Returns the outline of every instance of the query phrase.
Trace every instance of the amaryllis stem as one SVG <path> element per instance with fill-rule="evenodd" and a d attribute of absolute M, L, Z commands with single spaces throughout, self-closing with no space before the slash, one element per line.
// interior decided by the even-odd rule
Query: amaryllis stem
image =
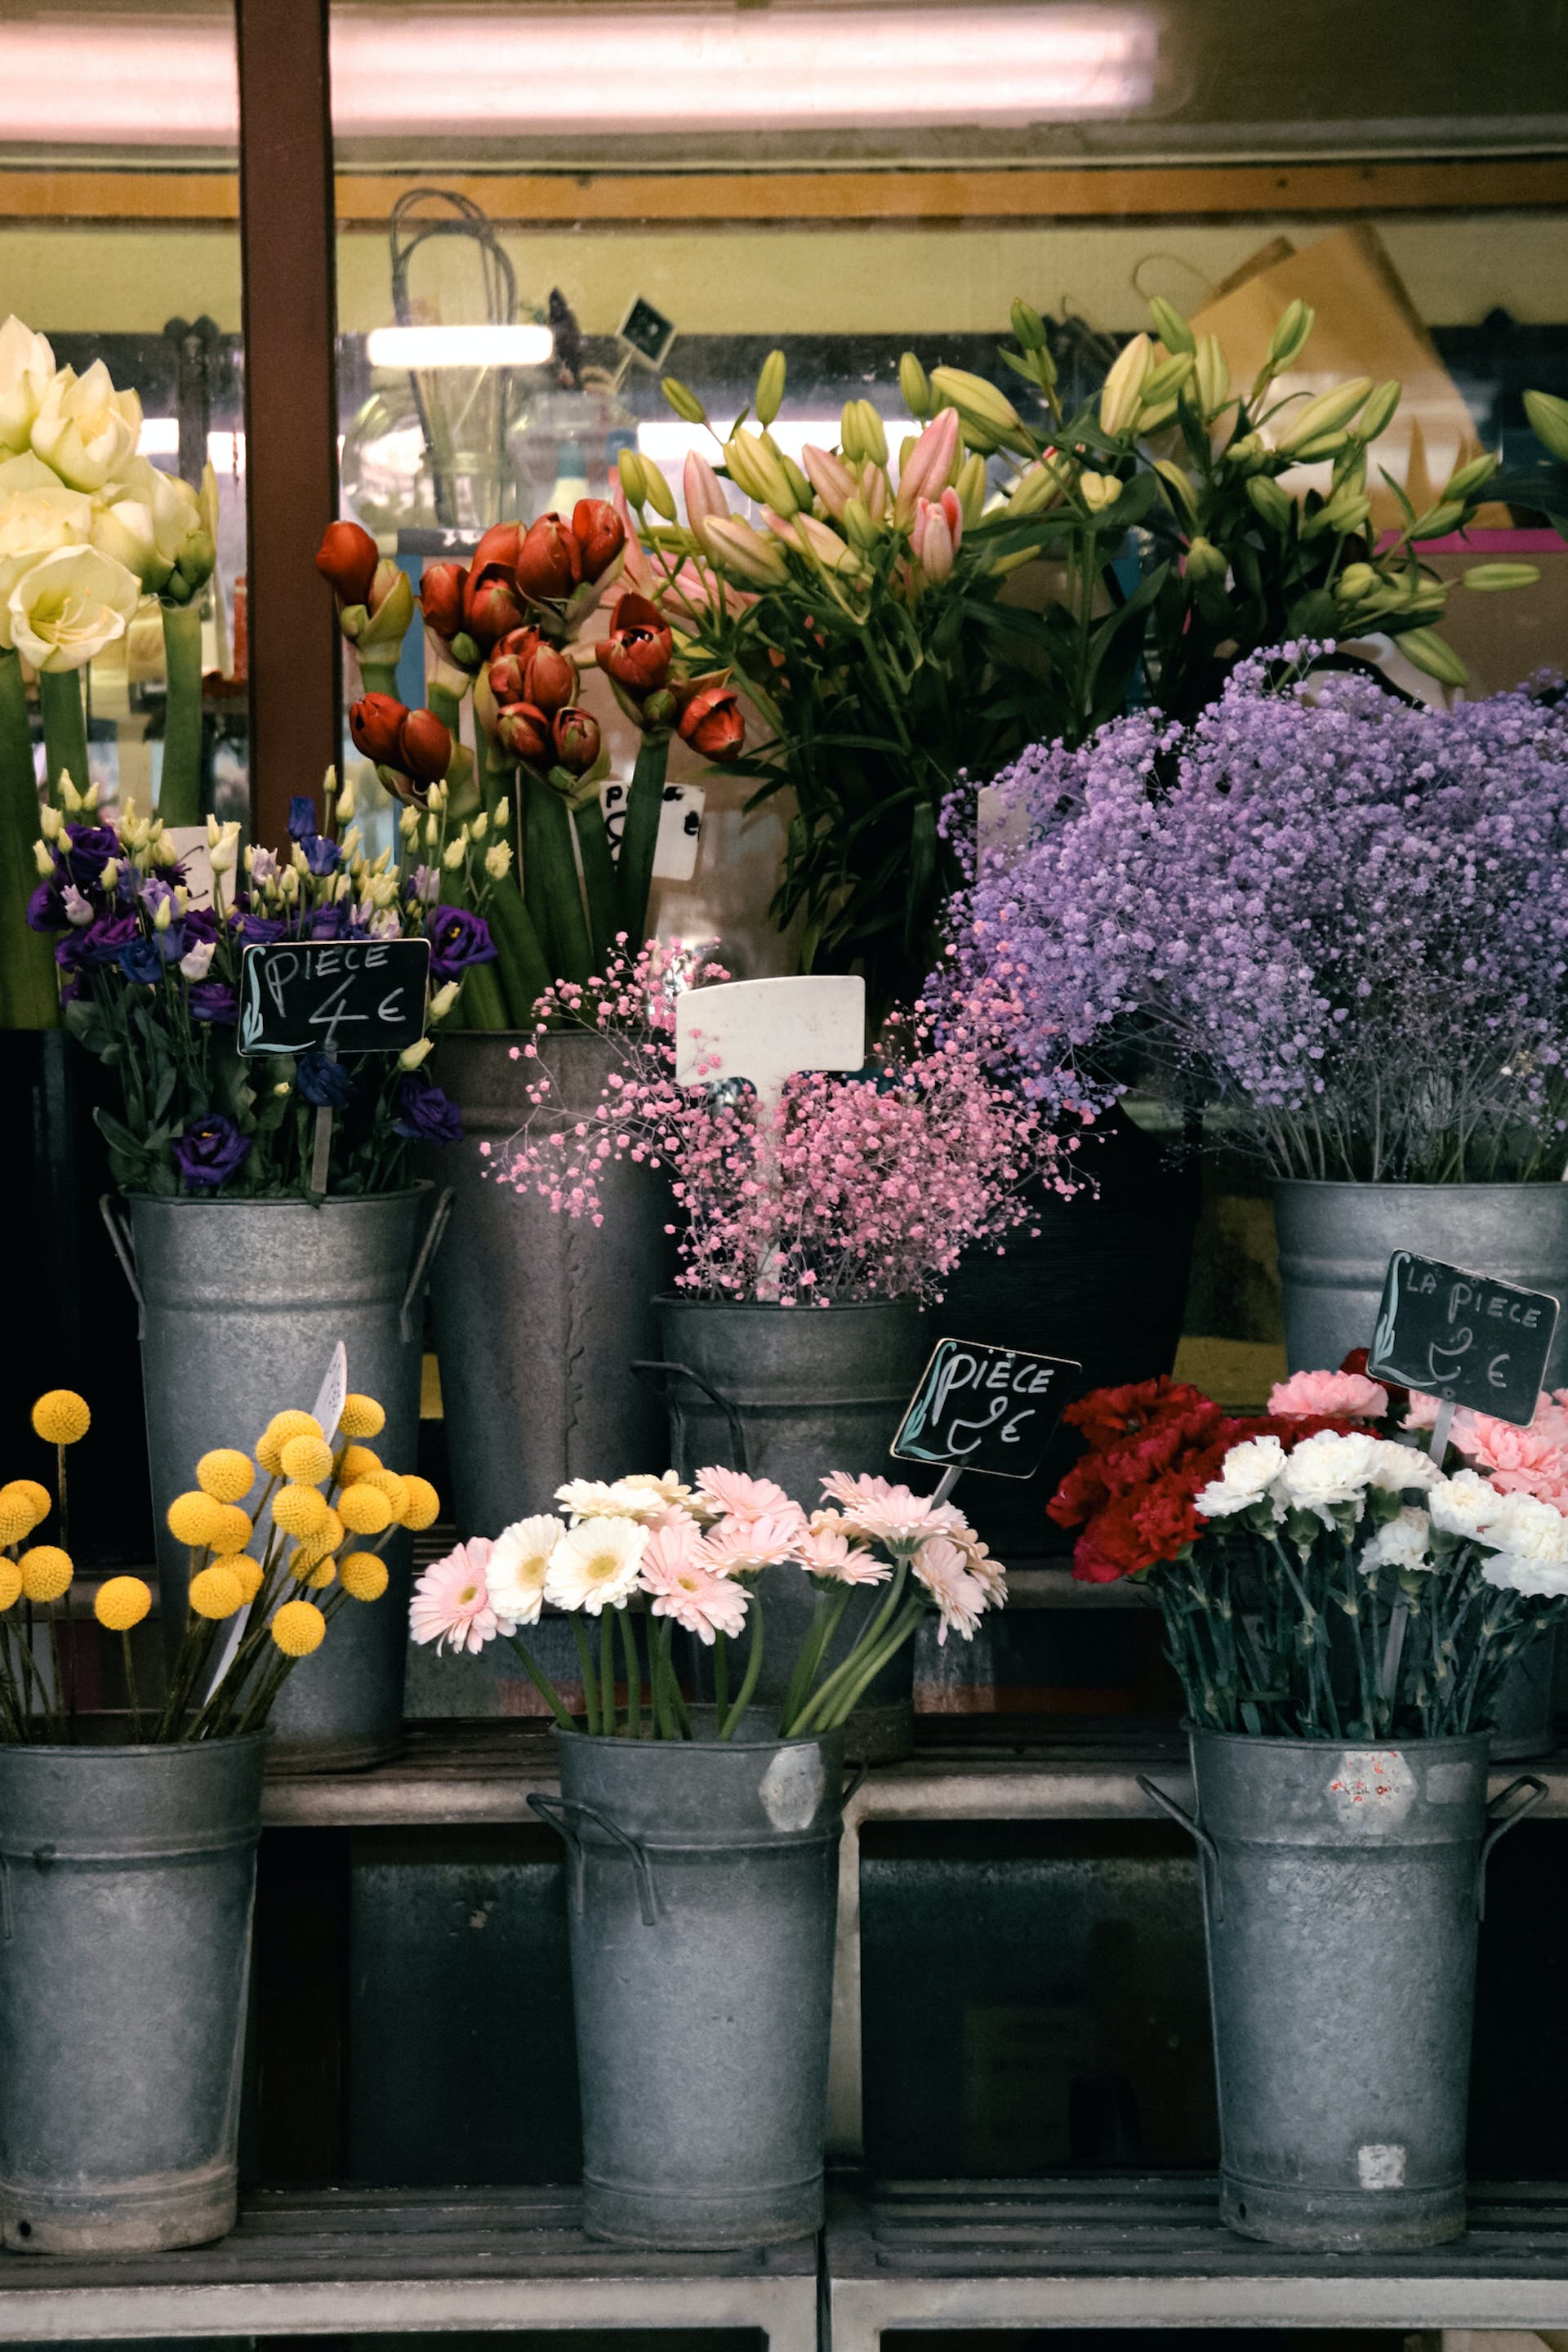
<path fill-rule="evenodd" d="M 497 965 L 510 1024 L 516 1027 L 532 1027 L 536 1000 L 549 988 L 553 978 L 537 931 L 513 874 L 502 877 L 493 886 L 484 909 L 498 952 Z"/>
<path fill-rule="evenodd" d="M 202 631 L 199 602 L 194 599 L 184 605 L 162 604 L 166 684 L 163 750 L 157 813 L 166 825 L 195 825 L 203 822 L 202 790 L 203 709 L 202 702 Z"/>
<path fill-rule="evenodd" d="M 361 651 L 359 655 L 359 665 L 362 686 L 365 694 L 379 693 L 396 698 L 397 662 L 395 658 L 390 661 L 380 660 Z"/>
<path fill-rule="evenodd" d="M 605 971 L 612 949 L 618 919 L 616 868 L 596 788 L 574 807 L 572 814 L 581 862 L 587 905 L 591 952 L 595 971 Z"/>
<path fill-rule="evenodd" d="M 628 796 L 620 847 L 617 878 L 619 928 L 626 931 L 629 952 L 635 956 L 647 936 L 648 906 L 668 759 L 669 739 L 666 732 L 644 735 L 638 752 Z"/>
<path fill-rule="evenodd" d="M 38 684 L 45 738 L 47 781 L 50 799 L 59 804 L 59 777 L 68 772 L 76 789 L 85 794 L 89 781 L 82 673 L 74 671 L 40 673 Z"/>
<path fill-rule="evenodd" d="M 49 935 L 28 928 L 25 912 L 37 879 L 33 851 L 38 834 L 38 805 L 26 696 L 19 654 L 0 648 L 0 1028 L 41 1030 L 57 1026 L 59 1019 L 57 971 Z"/>
<path fill-rule="evenodd" d="M 542 937 L 555 964 L 554 977 L 583 985 L 592 975 L 593 960 L 573 844 L 571 819 L 563 798 L 551 786 L 531 777 L 526 784 L 525 856 L 528 906 L 539 922 L 537 908 L 542 907 Z"/>

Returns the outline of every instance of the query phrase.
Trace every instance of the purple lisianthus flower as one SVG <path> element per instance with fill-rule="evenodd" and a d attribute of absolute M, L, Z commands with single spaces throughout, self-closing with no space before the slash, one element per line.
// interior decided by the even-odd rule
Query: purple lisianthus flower
<path fill-rule="evenodd" d="M 153 985 L 161 976 L 164 961 L 158 938 L 154 935 L 135 937 L 120 949 L 116 959 L 124 976 L 134 984 Z"/>
<path fill-rule="evenodd" d="M 426 929 L 432 945 L 431 975 L 438 982 L 458 978 L 471 966 L 495 960 L 496 952 L 486 920 L 473 912 L 444 904 L 434 908 Z"/>
<path fill-rule="evenodd" d="M 197 942 L 210 942 L 216 945 L 223 934 L 217 912 L 209 908 L 195 908 L 188 910 L 183 920 L 186 949 Z"/>
<path fill-rule="evenodd" d="M 63 895 L 64 884 L 58 863 L 54 876 L 39 882 L 30 895 L 26 906 L 26 919 L 30 928 L 41 930 L 56 930 L 67 928 L 69 920 Z"/>
<path fill-rule="evenodd" d="M 237 1021 L 237 993 L 229 983 L 221 980 L 209 980 L 190 985 L 186 992 L 186 1004 L 192 1020 L 221 1025 L 235 1025 Z"/>
<path fill-rule="evenodd" d="M 301 1056 L 297 1065 L 296 1082 L 299 1091 L 309 1103 L 321 1108 L 343 1108 L 352 1098 L 355 1090 L 345 1064 L 329 1059 L 323 1053 L 310 1052 Z"/>
<path fill-rule="evenodd" d="M 314 800 L 310 795 L 295 795 L 290 797 L 288 822 L 288 833 L 291 840 L 301 842 L 317 835 L 320 827 Z"/>
<path fill-rule="evenodd" d="M 404 1076 L 397 1094 L 398 1116 L 394 1123 L 394 1132 L 405 1138 L 437 1144 L 455 1143 L 464 1139 L 459 1108 L 437 1087 L 416 1072 Z"/>
<path fill-rule="evenodd" d="M 408 879 L 407 894 L 411 901 L 423 908 L 429 908 L 439 898 L 440 868 L 426 865 L 416 865 Z"/>
<path fill-rule="evenodd" d="M 101 916 L 90 928 L 69 944 L 79 951 L 72 960 L 90 968 L 105 968 L 118 962 L 122 952 L 141 936 L 140 920 L 134 913 Z"/>
<path fill-rule="evenodd" d="M 247 946 L 266 946 L 284 937 L 286 926 L 283 920 L 257 915 L 246 909 L 230 916 L 242 943 Z"/>
<path fill-rule="evenodd" d="M 323 877 L 333 873 L 340 864 L 342 853 L 336 842 L 322 835 L 312 834 L 302 837 L 300 845 L 311 876 Z"/>
<path fill-rule="evenodd" d="M 233 1121 L 224 1115 L 215 1113 L 191 1122 L 172 1147 L 174 1160 L 186 1185 L 193 1191 L 216 1191 L 242 1166 L 252 1150 L 251 1139 L 241 1133 Z"/>
<path fill-rule="evenodd" d="M 108 861 L 121 857 L 121 846 L 118 835 L 111 827 L 66 824 L 63 832 L 68 845 L 62 853 L 57 852 L 58 862 L 64 866 L 67 877 L 81 887 L 98 883 Z"/>
<path fill-rule="evenodd" d="M 349 910 L 345 905 L 335 903 L 309 910 L 300 919 L 298 936 L 307 940 L 337 940 L 345 936 L 349 926 Z"/>

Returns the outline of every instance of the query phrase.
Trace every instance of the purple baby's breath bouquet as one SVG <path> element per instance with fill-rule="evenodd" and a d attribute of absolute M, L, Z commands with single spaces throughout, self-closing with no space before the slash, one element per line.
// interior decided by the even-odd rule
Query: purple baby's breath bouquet
<path fill-rule="evenodd" d="M 1079 750 L 1035 746 L 999 781 L 1004 807 L 1025 827 L 1025 845 L 984 858 L 964 915 L 964 958 L 1015 991 L 1026 1008 L 1028 1089 L 1045 1104 L 1105 1101 L 1151 1072 L 1220 1108 L 1227 1134 L 1255 1148 L 1278 1177 L 1404 1182 L 1554 1181 L 1568 1160 L 1568 713 L 1552 698 L 1521 689 L 1447 710 L 1412 707 L 1364 677 L 1305 670 L 1323 648 L 1300 644 L 1241 665 L 1218 702 L 1184 729 L 1147 709 L 1111 723 Z"/>

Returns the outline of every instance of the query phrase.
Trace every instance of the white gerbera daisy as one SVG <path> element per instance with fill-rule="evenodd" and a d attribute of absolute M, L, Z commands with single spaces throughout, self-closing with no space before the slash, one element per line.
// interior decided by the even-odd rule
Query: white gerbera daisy
<path fill-rule="evenodd" d="M 637 1588 L 641 1559 L 648 1539 L 647 1530 L 626 1517 L 595 1517 L 571 1528 L 557 1542 L 548 1563 L 543 1598 L 559 1608 L 598 1615 L 604 1608 L 620 1606 Z"/>
<path fill-rule="evenodd" d="M 516 1624 L 534 1625 L 539 1622 L 543 1602 L 549 1562 L 555 1548 L 567 1532 L 563 1522 L 552 1515 L 538 1514 L 514 1523 L 504 1529 L 492 1545 L 487 1574 L 491 1603 L 500 1616 L 511 1619 Z"/>

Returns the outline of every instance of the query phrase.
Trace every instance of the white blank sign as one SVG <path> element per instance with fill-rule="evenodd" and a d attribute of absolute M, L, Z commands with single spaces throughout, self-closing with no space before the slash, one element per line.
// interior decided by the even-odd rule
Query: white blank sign
<path fill-rule="evenodd" d="M 802 1070 L 853 1071 L 865 1061 L 865 985 L 859 975 L 781 976 L 721 984 L 686 992 L 676 1002 L 677 1080 L 685 1087 L 736 1077 L 749 1078 L 764 1105 L 776 1100 L 790 1075 Z"/>

